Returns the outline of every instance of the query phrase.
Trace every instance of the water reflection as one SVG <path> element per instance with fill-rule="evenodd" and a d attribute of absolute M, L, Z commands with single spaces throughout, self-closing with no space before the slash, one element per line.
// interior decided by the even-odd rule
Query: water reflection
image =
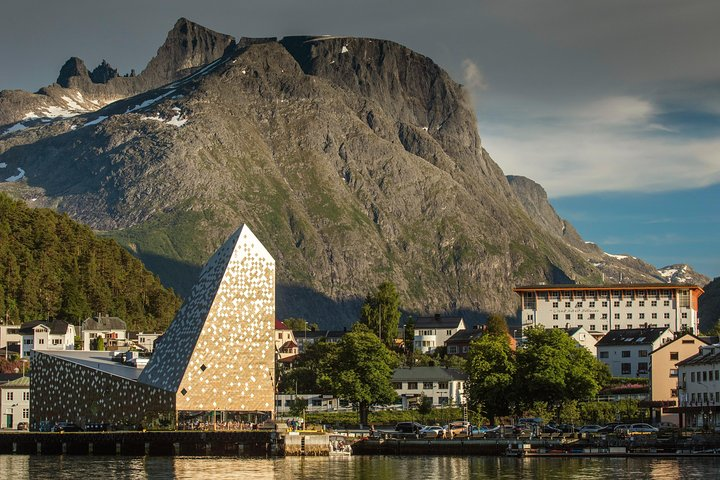
<path fill-rule="evenodd" d="M 403 457 L 393 456 L 312 458 L 294 457 L 271 459 L 199 457 L 112 457 L 90 456 L 26 456 L 0 455 L 0 470 L 5 478 L 62 479 L 104 478 L 143 479 L 240 479 L 244 480 L 265 479 L 304 479 L 327 478 L 334 480 L 349 479 L 387 480 L 394 479 L 479 479 L 483 478 L 504 479 L 536 478 L 541 479 L 592 479 L 603 478 L 624 479 L 683 480 L 720 477 L 720 458 L 551 458 L 451 457 L 429 456 Z"/>

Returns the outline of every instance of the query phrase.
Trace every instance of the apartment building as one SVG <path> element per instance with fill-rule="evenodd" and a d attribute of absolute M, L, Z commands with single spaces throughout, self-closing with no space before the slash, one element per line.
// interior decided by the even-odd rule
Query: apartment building
<path fill-rule="evenodd" d="M 540 326 L 547 328 L 566 328 L 581 327 L 592 334 L 604 334 L 610 331 L 620 329 L 655 328 L 668 328 L 672 332 L 686 331 L 697 334 L 699 322 L 698 315 L 698 297 L 703 294 L 702 288 L 692 285 L 659 284 L 622 284 L 595 286 L 585 285 L 540 285 L 516 287 L 514 291 L 521 297 L 521 322 L 523 327 Z"/>

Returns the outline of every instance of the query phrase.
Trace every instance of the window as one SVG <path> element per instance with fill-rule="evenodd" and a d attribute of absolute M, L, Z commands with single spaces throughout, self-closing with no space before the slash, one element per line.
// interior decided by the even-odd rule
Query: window
<path fill-rule="evenodd" d="M 552 305 L 553 308 L 558 308 L 558 306 L 559 302 L 553 302 Z"/>
<path fill-rule="evenodd" d="M 644 307 L 645 305 L 645 301 L 641 301 L 643 300 L 639 301 L 639 305 L 640 307 Z"/>
<path fill-rule="evenodd" d="M 30 392 L 23 392 L 23 400 L 28 401 L 30 400 Z"/>
<path fill-rule="evenodd" d="M 60 345 L 62 342 L 62 340 L 60 339 L 53 339 L 52 344 L 55 345 Z"/>
<path fill-rule="evenodd" d="M 447 353 L 450 354 L 456 354 L 458 353 L 457 348 L 457 346 L 453 345 L 449 345 L 447 348 Z"/>
<path fill-rule="evenodd" d="M 647 357 L 648 355 L 648 351 L 646 350 L 640 350 L 639 353 L 639 357 Z"/>
<path fill-rule="evenodd" d="M 582 320 L 583 318 L 583 314 L 578 314 L 577 318 L 579 319 L 577 320 Z"/>
<path fill-rule="evenodd" d="M 6 398 L 7 400 L 12 401 L 13 399 L 13 392 L 9 391 L 10 392 L 7 392 Z"/>
<path fill-rule="evenodd" d="M 278 333 L 278 340 L 282 340 L 282 333 L 280 333 L 282 332 Z"/>
<path fill-rule="evenodd" d="M 651 305 L 652 307 L 656 307 L 657 306 L 657 302 L 658 301 L 655 300 L 651 301 Z"/>
<path fill-rule="evenodd" d="M 626 307 L 631 307 L 632 305 L 632 301 L 627 301 L 626 303 Z"/>
<path fill-rule="evenodd" d="M 702 373 L 702 380 L 703 382 L 707 382 L 707 373 L 708 372 L 704 371 Z M 699 374 L 698 377 L 699 379 Z"/>
<path fill-rule="evenodd" d="M 645 318 L 645 314 L 643 313 L 639 313 L 639 319 L 641 319 L 641 320 Z"/>
<path fill-rule="evenodd" d="M 618 320 L 620 319 L 620 315 L 619 313 L 615 313 L 614 315 L 614 319 Z"/>
<path fill-rule="evenodd" d="M 565 302 L 565 306 L 566 308 L 570 308 L 571 306 L 571 302 Z"/>
<path fill-rule="evenodd" d="M 679 360 L 679 352 L 670 352 L 670 360 Z"/>
<path fill-rule="evenodd" d="M 578 301 L 580 302 L 576 302 L 576 308 L 581 308 L 583 305 L 582 301 Z"/>
<path fill-rule="evenodd" d="M 595 315 L 596 314 L 593 313 L 589 314 L 589 318 L 590 320 L 594 320 L 595 319 Z"/>
<path fill-rule="evenodd" d="M 657 313 L 652 313 L 651 316 L 652 319 L 657 319 Z"/>
<path fill-rule="evenodd" d="M 674 388 L 676 389 L 671 389 L 671 397 L 673 398 L 677 398 L 678 396 L 678 389 Z"/>
<path fill-rule="evenodd" d="M 282 400 L 280 399 L 276 399 L 276 406 L 278 407 L 282 407 Z"/>
<path fill-rule="evenodd" d="M 22 412 L 23 417 L 24 419 L 28 419 L 29 417 L 29 408 L 24 408 Z"/>
<path fill-rule="evenodd" d="M 601 351 L 599 354 L 600 358 L 609 358 L 609 352 L 605 351 Z"/>
<path fill-rule="evenodd" d="M 668 319 L 670 318 L 670 314 L 666 312 L 665 314 L 664 312 L 664 319 Z"/>
<path fill-rule="evenodd" d="M 606 307 L 608 306 L 608 302 L 607 301 L 603 301 L 602 303 L 602 307 Z"/>
<path fill-rule="evenodd" d="M 638 374 L 647 374 L 648 370 L 648 363 L 646 362 L 639 362 L 638 365 Z"/>
<path fill-rule="evenodd" d="M 615 324 L 614 327 L 615 330 L 619 330 L 620 329 L 620 325 L 619 324 Z"/>
<path fill-rule="evenodd" d="M 624 375 L 630 375 L 631 373 L 631 364 L 629 363 L 622 363 L 621 366 L 621 374 Z"/>
<path fill-rule="evenodd" d="M 665 307 L 669 307 L 670 306 L 670 302 L 667 300 L 666 299 L 663 303 L 663 304 Z"/>
<path fill-rule="evenodd" d="M 627 358 L 631 357 L 631 351 L 623 351 L 622 350 L 621 355 L 623 358 Z"/>
<path fill-rule="evenodd" d="M 590 325 L 590 331 L 596 331 L 596 326 L 594 325 Z"/>
<path fill-rule="evenodd" d="M 683 319 L 687 319 L 688 317 L 687 312 L 683 312 L 681 315 L 682 320 Z"/>
<path fill-rule="evenodd" d="M 608 318 L 608 314 L 607 313 L 603 313 L 602 315 L 602 319 L 605 320 L 609 319 Z"/>
<path fill-rule="evenodd" d="M 670 377 L 677 377 L 678 375 L 678 370 L 676 369 L 670 369 L 669 374 Z"/>
<path fill-rule="evenodd" d="M 392 388 L 396 390 L 401 390 L 403 385 L 402 382 L 393 382 L 392 384 Z"/>
<path fill-rule="evenodd" d="M 439 382 L 438 385 L 438 389 L 448 389 L 448 383 L 446 382 Z"/>
<path fill-rule="evenodd" d="M 603 324 L 602 326 L 602 330 L 605 331 L 609 330 L 608 329 L 608 325 L 607 324 Z"/>
<path fill-rule="evenodd" d="M 628 320 L 632 319 L 632 313 L 627 313 L 627 318 Z"/>
<path fill-rule="evenodd" d="M 407 390 L 417 390 L 417 382 L 408 382 Z"/>
<path fill-rule="evenodd" d="M 527 317 L 528 320 L 531 321 L 533 320 L 533 314 L 529 314 Z"/>
<path fill-rule="evenodd" d="M 614 301 L 613 304 L 614 307 L 620 307 L 620 302 L 618 301 Z"/>
<path fill-rule="evenodd" d="M 695 372 L 691 372 L 691 380 L 689 381 L 694 382 L 695 382 Z"/>
<path fill-rule="evenodd" d="M 434 383 L 432 382 L 423 382 L 423 389 L 428 390 L 433 389 L 434 387 Z"/>
<path fill-rule="evenodd" d="M 570 314 L 566 314 L 565 317 L 566 320 L 570 320 L 571 319 L 571 315 Z"/>
<path fill-rule="evenodd" d="M 557 314 L 553 314 L 553 320 L 557 320 L 559 319 L 559 315 Z"/>

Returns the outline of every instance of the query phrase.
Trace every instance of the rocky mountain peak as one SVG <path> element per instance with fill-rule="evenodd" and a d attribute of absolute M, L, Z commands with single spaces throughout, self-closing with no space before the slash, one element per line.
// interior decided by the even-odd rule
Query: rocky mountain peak
<path fill-rule="evenodd" d="M 77 57 L 70 57 L 61 68 L 56 83 L 66 88 L 71 88 L 71 78 L 76 77 L 80 77 L 80 79 L 89 79 L 89 73 L 83 61 Z"/>
<path fill-rule="evenodd" d="M 93 83 L 100 83 L 105 84 L 111 79 L 119 76 L 118 70 L 114 68 L 108 63 L 103 59 L 100 65 L 99 65 L 91 72 L 90 77 Z"/>
<path fill-rule="evenodd" d="M 195 23 L 185 18 L 180 18 L 169 32 L 165 41 L 158 50 L 156 55 L 148 64 L 141 74 L 154 85 L 160 84 L 153 80 L 175 79 L 180 77 L 179 72 L 186 72 L 190 69 L 204 65 L 222 56 L 228 47 L 234 46 L 235 41 L 232 36 L 219 33 Z"/>

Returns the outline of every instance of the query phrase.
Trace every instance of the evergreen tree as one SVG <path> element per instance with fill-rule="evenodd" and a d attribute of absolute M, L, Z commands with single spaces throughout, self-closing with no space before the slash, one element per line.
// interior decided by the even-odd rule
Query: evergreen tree
<path fill-rule="evenodd" d="M 360 322 L 366 325 L 370 331 L 376 334 L 387 347 L 392 348 L 398 333 L 398 327 L 401 314 L 399 307 L 399 296 L 393 283 L 385 282 L 378 286 L 376 291 L 368 294 L 361 309 L 360 316 Z"/>

